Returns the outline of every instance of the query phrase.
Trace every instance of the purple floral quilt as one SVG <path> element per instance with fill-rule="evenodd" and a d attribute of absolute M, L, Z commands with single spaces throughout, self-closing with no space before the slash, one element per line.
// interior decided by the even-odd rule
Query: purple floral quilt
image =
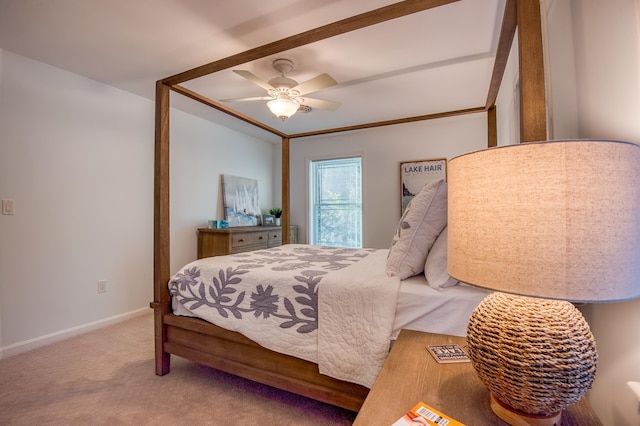
<path fill-rule="evenodd" d="M 357 286 L 362 292 L 369 293 L 374 290 L 366 283 L 374 282 L 381 286 L 388 277 L 380 278 L 380 271 L 384 271 L 384 262 L 387 250 L 340 248 L 292 244 L 274 248 L 226 256 L 211 257 L 198 260 L 184 266 L 181 271 L 174 275 L 168 284 L 173 301 L 174 313 L 195 316 L 227 329 L 239 332 L 267 348 L 314 362 L 318 362 L 318 328 L 322 321 L 322 306 L 326 307 L 325 319 L 341 328 L 344 322 L 353 320 L 338 317 L 342 314 L 335 314 L 332 301 L 321 302 L 323 291 L 328 295 L 336 291 L 322 285 L 343 287 L 346 281 L 352 285 L 361 279 L 365 284 Z M 370 281 L 365 275 L 373 268 L 366 263 L 374 263 L 378 278 Z"/>

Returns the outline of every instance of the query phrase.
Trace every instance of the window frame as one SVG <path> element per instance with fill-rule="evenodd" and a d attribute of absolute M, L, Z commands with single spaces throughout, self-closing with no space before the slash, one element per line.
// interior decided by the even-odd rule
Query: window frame
<path fill-rule="evenodd" d="M 363 152 L 335 154 L 320 156 L 316 156 L 306 159 L 306 215 L 307 241 L 312 245 L 312 238 L 314 230 L 314 225 L 312 222 L 314 219 L 314 206 L 313 201 L 314 190 L 312 186 L 314 182 L 314 177 L 312 177 L 314 162 L 349 159 L 356 158 L 360 158 L 360 189 L 361 193 L 360 208 L 360 213 L 361 217 L 360 224 L 360 239 L 361 247 L 364 247 L 364 240 L 365 218 L 364 212 L 365 198 L 365 156 Z"/>

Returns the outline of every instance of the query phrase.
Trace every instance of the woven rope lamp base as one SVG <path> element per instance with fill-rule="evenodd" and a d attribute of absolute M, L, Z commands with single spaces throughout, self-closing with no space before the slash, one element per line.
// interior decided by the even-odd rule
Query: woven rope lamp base
<path fill-rule="evenodd" d="M 559 424 L 561 412 L 571 404 L 578 402 L 591 385 L 595 377 L 597 357 L 595 342 L 586 321 L 578 310 L 570 302 L 525 297 L 496 292 L 483 300 L 470 317 L 467 335 L 469 357 L 479 377 L 496 401 L 491 405 L 495 414 L 512 425 L 548 425 Z"/>
<path fill-rule="evenodd" d="M 561 413 L 557 413 L 548 416 L 542 415 L 534 415 L 515 410 L 502 404 L 492 395 L 490 396 L 491 403 L 490 405 L 493 412 L 500 418 L 512 426 L 560 426 L 561 422 Z"/>

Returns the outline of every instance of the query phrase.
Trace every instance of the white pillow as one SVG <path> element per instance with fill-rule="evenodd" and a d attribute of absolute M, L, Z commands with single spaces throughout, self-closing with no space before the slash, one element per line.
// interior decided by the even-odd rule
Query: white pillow
<path fill-rule="evenodd" d="M 449 276 L 447 270 L 447 248 L 448 244 L 447 229 L 447 225 L 445 227 L 437 238 L 428 254 L 425 265 L 424 271 L 428 284 L 435 289 L 440 290 L 446 287 L 457 285 L 459 282 L 455 279 Z"/>
<path fill-rule="evenodd" d="M 391 245 L 387 261 L 386 272 L 388 276 L 399 276 L 402 280 L 423 272 L 428 253 L 436 239 L 447 223 L 447 183 L 443 180 L 427 183 L 423 188 L 411 201 L 407 207 L 399 223 Z"/>

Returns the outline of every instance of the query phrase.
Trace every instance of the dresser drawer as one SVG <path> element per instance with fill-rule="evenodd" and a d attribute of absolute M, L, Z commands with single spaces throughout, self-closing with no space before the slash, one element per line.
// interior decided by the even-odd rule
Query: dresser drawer
<path fill-rule="evenodd" d="M 267 248 L 280 246 L 282 243 L 282 228 L 278 226 L 245 226 L 220 229 L 198 228 L 198 249 L 197 254 L 198 258 L 233 254 L 256 250 L 262 250 Z"/>
<path fill-rule="evenodd" d="M 281 229 L 276 229 L 274 230 L 270 230 L 268 233 L 268 247 L 272 247 L 279 246 L 282 244 L 282 233 Z"/>
<path fill-rule="evenodd" d="M 270 233 L 264 232 L 249 232 L 245 233 L 235 233 L 231 235 L 232 241 L 231 245 L 233 251 L 240 248 L 244 248 L 248 246 L 261 245 L 266 247 L 269 236 Z"/>

